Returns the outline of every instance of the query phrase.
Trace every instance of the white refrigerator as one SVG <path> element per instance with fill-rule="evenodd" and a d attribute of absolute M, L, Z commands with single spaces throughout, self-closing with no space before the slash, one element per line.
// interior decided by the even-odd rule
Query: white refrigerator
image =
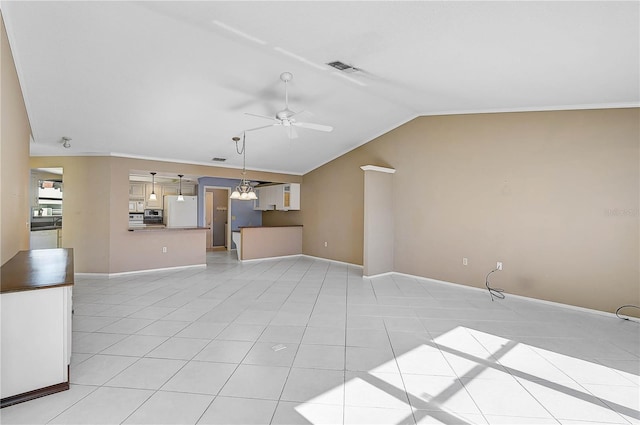
<path fill-rule="evenodd" d="M 163 222 L 168 227 L 197 227 L 197 196 L 184 196 L 184 201 L 178 201 L 178 196 L 172 195 L 164 196 Z"/>

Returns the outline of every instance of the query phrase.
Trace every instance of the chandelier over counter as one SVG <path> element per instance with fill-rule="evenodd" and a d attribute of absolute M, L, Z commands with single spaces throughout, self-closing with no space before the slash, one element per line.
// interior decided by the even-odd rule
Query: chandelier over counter
<path fill-rule="evenodd" d="M 257 200 L 257 196 L 249 182 L 246 178 L 246 152 L 245 137 L 246 135 L 243 131 L 242 144 L 242 148 L 238 150 L 238 142 L 241 140 L 238 136 L 231 138 L 236 144 L 236 149 L 238 153 L 243 155 L 243 161 L 242 178 L 238 186 L 236 186 L 229 199 L 246 200 Z"/>

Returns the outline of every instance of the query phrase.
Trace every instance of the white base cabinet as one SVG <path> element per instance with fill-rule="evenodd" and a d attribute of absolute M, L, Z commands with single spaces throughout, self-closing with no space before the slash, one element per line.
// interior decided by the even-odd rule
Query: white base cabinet
<path fill-rule="evenodd" d="M 1 399 L 35 390 L 68 382 L 68 368 L 71 356 L 71 338 L 72 286 L 3 293 L 1 297 L 1 343 Z"/>

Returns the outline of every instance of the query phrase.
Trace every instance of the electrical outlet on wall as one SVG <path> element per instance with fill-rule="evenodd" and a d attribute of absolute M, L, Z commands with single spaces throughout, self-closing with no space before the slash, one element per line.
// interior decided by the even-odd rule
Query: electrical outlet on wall
<path fill-rule="evenodd" d="M 497 262 L 497 264 L 496 269 L 500 271 L 504 270 L 503 269 L 503 263 L 501 262 Z"/>
<path fill-rule="evenodd" d="M 324 247 L 328 247 L 328 243 L 326 240 L 324 243 Z"/>
<path fill-rule="evenodd" d="M 167 253 L 167 247 L 162 247 L 162 253 Z"/>
<path fill-rule="evenodd" d="M 469 265 L 468 264 L 468 258 L 464 257 L 462 260 L 462 264 L 465 266 Z"/>

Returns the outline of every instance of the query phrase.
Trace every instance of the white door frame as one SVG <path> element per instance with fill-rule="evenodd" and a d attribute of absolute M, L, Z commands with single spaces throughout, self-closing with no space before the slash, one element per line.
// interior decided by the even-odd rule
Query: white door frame
<path fill-rule="evenodd" d="M 229 199 L 232 188 L 220 186 L 214 186 L 204 185 L 203 196 L 202 209 L 201 213 L 204 220 L 204 224 L 206 227 L 206 195 L 207 189 L 219 189 L 227 191 L 228 198 L 227 221 L 227 227 L 226 231 L 227 233 L 226 237 L 227 245 L 226 249 L 229 251 L 231 250 L 231 213 L 231 199 Z"/>

